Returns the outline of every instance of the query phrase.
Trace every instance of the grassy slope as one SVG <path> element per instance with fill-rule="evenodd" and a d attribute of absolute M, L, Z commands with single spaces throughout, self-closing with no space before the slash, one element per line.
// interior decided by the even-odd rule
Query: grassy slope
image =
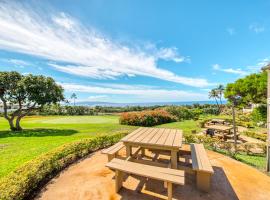
<path fill-rule="evenodd" d="M 117 116 L 73 116 L 71 117 L 31 117 L 24 119 L 22 125 L 26 130 L 21 133 L 11 133 L 8 129 L 8 125 L 5 119 L 0 117 L 0 178 L 7 174 L 25 162 L 30 160 L 37 156 L 63 144 L 87 137 L 91 137 L 102 134 L 110 134 L 118 132 L 131 131 L 137 127 L 134 127 L 119 125 Z"/>

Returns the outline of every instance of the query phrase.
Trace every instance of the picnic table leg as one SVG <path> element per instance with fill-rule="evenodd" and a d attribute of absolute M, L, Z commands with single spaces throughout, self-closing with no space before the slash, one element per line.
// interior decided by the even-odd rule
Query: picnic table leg
<path fill-rule="evenodd" d="M 118 170 L 116 170 L 115 173 L 115 191 L 117 192 L 121 189 L 123 181 L 123 172 L 122 172 Z"/>
<path fill-rule="evenodd" d="M 177 162 L 178 160 L 177 151 L 171 151 L 171 166 L 173 169 L 177 169 Z"/>
<path fill-rule="evenodd" d="M 197 181 L 196 179 L 197 184 L 197 188 L 203 191 L 208 192 L 210 188 L 210 182 L 211 174 L 204 172 L 198 172 L 197 170 L 196 175 L 196 177 Z"/>
<path fill-rule="evenodd" d="M 132 146 L 128 145 L 126 147 L 126 156 L 128 157 L 132 156 Z"/>
<path fill-rule="evenodd" d="M 168 196 L 168 200 L 172 200 L 172 183 L 170 182 L 167 183 Z"/>
<path fill-rule="evenodd" d="M 143 148 L 141 148 L 141 155 L 144 156 L 145 156 L 145 149 Z"/>

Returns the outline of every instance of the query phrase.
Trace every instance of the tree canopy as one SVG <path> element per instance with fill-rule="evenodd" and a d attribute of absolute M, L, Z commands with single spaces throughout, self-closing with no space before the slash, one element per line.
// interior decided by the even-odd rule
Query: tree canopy
<path fill-rule="evenodd" d="M 21 75 L 20 73 L 12 71 L 13 72 L 0 72 L 0 100 L 2 101 L 4 109 L 4 117 L 8 120 L 11 130 L 21 130 L 20 121 L 23 117 L 27 115 L 34 110 L 39 109 L 43 106 L 58 102 L 64 100 L 63 88 L 55 82 L 52 78 L 39 75 L 40 76 L 30 75 Z M 8 113 L 8 105 L 16 105 L 17 109 Z M 16 119 L 16 124 L 13 123 Z"/>
<path fill-rule="evenodd" d="M 264 104 L 266 103 L 267 93 L 267 72 L 261 72 L 259 73 L 255 73 L 239 79 L 232 83 L 227 84 L 224 94 L 225 98 L 226 98 L 231 102 L 237 98 L 238 104 L 243 106 L 248 105 L 251 103 L 260 104 Z"/>

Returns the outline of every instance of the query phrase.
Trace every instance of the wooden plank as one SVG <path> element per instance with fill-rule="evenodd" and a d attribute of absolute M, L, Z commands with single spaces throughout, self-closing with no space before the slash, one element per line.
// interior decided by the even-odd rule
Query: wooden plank
<path fill-rule="evenodd" d="M 156 144 L 161 145 L 165 145 L 165 142 L 171 130 L 169 129 L 165 129 L 161 136 L 156 143 Z"/>
<path fill-rule="evenodd" d="M 192 168 L 197 171 L 202 171 L 207 172 L 213 174 L 211 173 L 215 173 L 214 172 L 208 157 L 207 156 L 206 152 L 202 144 L 191 144 L 191 148 L 192 164 Z"/>
<path fill-rule="evenodd" d="M 140 134 L 141 135 L 134 140 L 132 141 L 137 142 L 141 142 L 148 134 L 149 136 L 149 132 L 150 133 L 155 129 L 153 128 L 147 128 L 147 129 L 144 133 Z"/>
<path fill-rule="evenodd" d="M 150 166 L 123 160 L 117 159 L 113 159 L 112 161 L 106 164 L 106 166 L 110 168 L 115 170 L 119 170 L 124 172 L 133 174 L 141 176 L 155 179 L 163 181 L 166 181 L 182 185 L 184 184 L 184 172 L 180 170 L 176 170 L 172 173 L 171 174 L 171 169 L 166 168 L 166 171 L 164 171 L 165 168 Z"/>
<path fill-rule="evenodd" d="M 142 127 L 141 127 L 137 129 L 126 136 L 121 139 L 121 141 L 126 141 L 127 140 L 138 132 L 142 130 L 144 128 Z"/>
<path fill-rule="evenodd" d="M 139 160 L 132 158 L 131 158 L 129 163 L 137 163 L 144 167 L 142 168 L 145 169 L 151 170 L 155 169 L 155 171 L 160 172 L 166 174 L 174 175 L 179 176 L 185 176 L 185 172 L 183 170 L 179 170 L 168 168 L 168 165 L 163 163 L 159 163 L 147 160 Z M 113 159 L 113 162 L 121 164 L 124 163 L 122 162 L 127 160 L 125 160 L 120 159 L 117 158 Z M 158 164 L 156 165 L 151 165 L 153 164 Z M 158 168 L 155 168 L 156 167 Z"/>
<path fill-rule="evenodd" d="M 143 128 L 135 134 L 133 135 L 129 138 L 127 138 L 129 139 L 124 141 L 125 143 L 125 141 L 129 142 L 133 142 L 135 140 L 142 134 L 148 130 L 148 128 Z"/>
<path fill-rule="evenodd" d="M 178 130 L 177 129 L 175 136 L 174 141 L 172 146 L 176 147 L 180 147 L 179 148 L 182 146 L 182 131 Z"/>
<path fill-rule="evenodd" d="M 213 170 L 208 157 L 206 152 L 202 144 L 198 146 L 198 147 L 200 154 L 199 153 L 200 157 L 201 163 L 203 170 L 204 171 L 209 171 L 209 172 L 213 171 Z"/>
<path fill-rule="evenodd" d="M 163 132 L 165 129 L 161 128 L 156 128 L 155 132 L 156 130 L 156 132 L 154 136 L 152 138 L 148 143 L 151 144 L 156 144 L 156 143 L 161 136 Z"/>
<path fill-rule="evenodd" d="M 146 144 L 146 143 L 150 143 L 149 142 L 156 133 L 157 129 L 156 128 L 152 128 L 154 129 L 150 132 L 152 133 L 150 133 L 140 142 Z"/>
<path fill-rule="evenodd" d="M 106 149 L 102 150 L 102 153 L 105 154 L 114 154 L 122 148 L 124 147 L 123 143 L 121 142 L 119 142 Z"/>
<path fill-rule="evenodd" d="M 201 161 L 197 159 L 196 150 L 195 149 L 195 145 L 194 144 L 190 144 L 191 150 L 192 165 L 192 168 L 195 170 L 199 170 L 200 168 L 198 161 L 200 162 Z"/>
<path fill-rule="evenodd" d="M 170 135 L 169 133 L 168 137 L 165 142 L 164 145 L 168 146 L 172 146 L 173 144 L 176 132 L 176 129 L 171 129 L 170 131 Z"/>

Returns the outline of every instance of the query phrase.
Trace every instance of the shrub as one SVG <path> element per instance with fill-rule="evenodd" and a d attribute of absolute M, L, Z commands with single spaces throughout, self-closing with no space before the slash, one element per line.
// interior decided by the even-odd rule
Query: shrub
<path fill-rule="evenodd" d="M 260 106 L 254 109 L 251 115 L 251 118 L 253 122 L 257 125 L 262 126 L 260 127 L 265 127 L 267 118 L 267 106 L 265 105 L 260 105 Z"/>
<path fill-rule="evenodd" d="M 139 126 L 145 126 L 147 127 L 161 124 L 168 123 L 176 121 L 175 117 L 174 117 L 166 111 L 164 110 L 154 110 L 152 111 L 132 112 L 122 113 L 119 120 L 121 124 Z"/>
<path fill-rule="evenodd" d="M 192 109 L 187 107 L 181 106 L 170 106 L 166 108 L 166 109 L 170 114 L 176 117 L 179 121 L 192 119 L 197 120 L 199 117 L 201 113 L 202 115 L 202 110 L 198 108 L 196 108 Z"/>
<path fill-rule="evenodd" d="M 205 128 L 205 124 L 210 120 L 208 119 L 203 119 L 205 120 L 200 120 L 199 123 L 199 127 L 201 128 Z"/>
<path fill-rule="evenodd" d="M 262 149 L 264 155 L 265 154 L 267 153 L 267 147 L 266 143 L 259 143 L 257 144 L 258 148 Z"/>
<path fill-rule="evenodd" d="M 258 133 L 249 131 L 245 131 L 247 132 L 242 133 L 249 137 L 251 137 L 257 139 L 258 139 L 265 142 L 267 139 L 267 135 L 262 133 Z"/>
<path fill-rule="evenodd" d="M 51 178 L 58 172 L 73 162 L 87 155 L 92 152 L 110 145 L 120 140 L 124 135 L 123 133 L 109 136 L 103 136 L 90 139 L 83 139 L 79 141 L 64 145 L 54 150 L 42 155 L 35 159 L 26 163 L 7 176 L 0 180 L 0 200 L 11 200 L 28 199 L 33 192 L 38 188 L 45 182 Z"/>
<path fill-rule="evenodd" d="M 215 107 L 207 107 L 203 109 L 203 113 L 205 114 L 214 115 L 219 115 L 220 113 L 220 112 L 219 108 Z"/>
<path fill-rule="evenodd" d="M 248 143 L 248 142 L 243 145 L 245 151 L 248 155 L 252 154 L 252 153 L 251 149 L 254 148 L 255 144 L 253 143 Z"/>
<path fill-rule="evenodd" d="M 196 135 L 192 134 L 188 133 L 190 134 L 185 134 L 184 137 L 186 145 L 187 144 L 192 143 L 196 143 L 197 142 L 197 138 Z"/>

